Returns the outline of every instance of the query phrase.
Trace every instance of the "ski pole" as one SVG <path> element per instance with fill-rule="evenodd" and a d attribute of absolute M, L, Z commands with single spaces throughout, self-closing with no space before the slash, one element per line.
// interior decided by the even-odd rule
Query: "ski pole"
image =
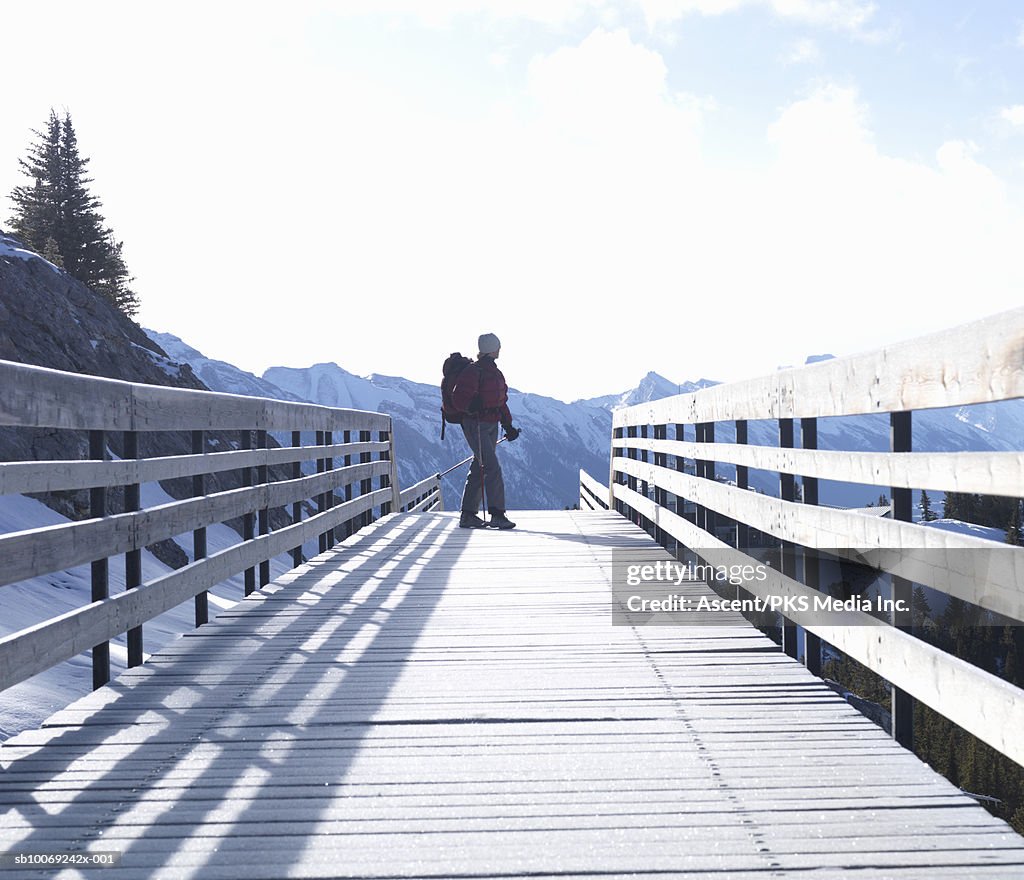
<path fill-rule="evenodd" d="M 487 515 L 485 488 L 485 469 L 481 435 L 481 424 L 479 419 L 477 420 L 478 445 L 477 450 L 479 455 L 480 469 L 481 494 L 482 518 L 486 526 L 487 521 Z"/>
<path fill-rule="evenodd" d="M 462 466 L 471 462 L 476 458 L 475 454 L 451 466 L 438 474 L 438 478 L 442 478 L 448 475 L 448 474 Z M 499 445 L 507 440 L 507 437 L 502 437 L 498 442 Z"/>

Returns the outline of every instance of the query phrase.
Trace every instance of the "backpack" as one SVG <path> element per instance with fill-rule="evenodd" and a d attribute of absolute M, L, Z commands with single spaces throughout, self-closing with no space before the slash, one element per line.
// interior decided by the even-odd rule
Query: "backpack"
<path fill-rule="evenodd" d="M 453 393 L 457 379 L 464 369 L 471 364 L 472 360 L 458 352 L 453 352 L 445 360 L 442 367 L 441 398 L 441 439 L 444 440 L 446 423 L 460 424 L 464 414 L 456 408 L 453 399 Z"/>

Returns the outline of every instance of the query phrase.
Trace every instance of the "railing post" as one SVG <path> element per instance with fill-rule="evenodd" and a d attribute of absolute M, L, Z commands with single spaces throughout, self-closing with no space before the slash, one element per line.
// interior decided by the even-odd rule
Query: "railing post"
<path fill-rule="evenodd" d="M 627 472 L 623 472 L 622 477 L 623 483 L 628 489 L 636 491 L 637 483 L 635 476 Z M 622 506 L 623 512 L 629 521 L 636 525 L 636 517 L 630 505 L 626 501 L 622 501 Z M 635 426 L 626 425 L 623 439 L 628 440 L 634 438 L 636 430 Z M 631 460 L 635 458 L 635 450 L 627 446 L 622 449 L 623 457 Z"/>
<path fill-rule="evenodd" d="M 694 524 L 704 531 L 706 522 L 705 512 L 705 508 L 694 499 Z M 703 458 L 694 458 L 694 475 L 699 478 L 704 477 L 704 462 Z M 704 423 L 694 423 L 695 436 L 694 437 L 695 443 L 702 443 L 704 439 Z"/>
<path fill-rule="evenodd" d="M 392 491 L 389 512 L 396 513 L 400 511 L 400 488 L 397 470 L 397 460 L 393 428 L 393 424 L 389 424 L 389 430 L 382 433 L 382 440 L 386 440 L 388 444 L 388 449 L 384 454 L 385 458 L 389 463 L 389 485 Z M 440 479 L 438 479 L 438 494 L 440 502 Z"/>
<path fill-rule="evenodd" d="M 702 504 L 696 504 L 695 523 L 699 528 L 714 535 L 715 527 L 715 519 L 714 512 Z M 714 422 L 709 422 L 695 423 L 695 442 L 700 443 L 709 443 L 714 442 Z M 700 478 L 715 481 L 715 469 L 714 462 L 703 457 L 695 460 L 695 475 Z"/>
<path fill-rule="evenodd" d="M 269 446 L 267 431 L 261 429 L 256 431 L 257 447 L 262 453 L 261 462 L 257 467 L 257 484 L 266 487 L 269 482 L 269 471 L 267 455 Z M 258 524 L 260 536 L 268 536 L 270 532 L 270 525 L 269 508 L 264 506 L 258 510 Z M 261 588 L 270 583 L 270 558 L 259 561 L 259 584 Z"/>
<path fill-rule="evenodd" d="M 94 689 L 101 687 L 110 680 L 110 661 L 109 642 L 104 641 L 92 648 L 92 673 Z M 109 560 L 105 558 L 91 562 L 91 599 L 94 603 L 109 598 Z M 90 515 L 94 518 L 103 518 L 107 512 L 106 506 L 107 490 L 105 486 L 98 486 L 90 489 Z M 91 430 L 89 434 L 89 455 L 91 459 L 106 460 L 106 433 L 101 430 Z"/>
<path fill-rule="evenodd" d="M 318 513 L 324 513 L 327 508 L 326 493 L 320 492 L 317 496 L 317 509 Z M 326 461 L 321 450 L 316 459 L 316 473 L 320 474 L 325 472 Z M 324 553 L 327 549 L 327 533 L 323 532 L 318 535 L 318 553 Z M 315 432 L 315 443 L 317 447 L 322 447 L 325 442 L 325 432 L 321 430 Z"/>
<path fill-rule="evenodd" d="M 642 528 L 650 534 L 653 528 L 653 520 L 638 512 L 638 520 Z M 647 479 L 640 480 L 640 494 L 646 499 L 650 497 L 650 485 Z M 640 428 L 639 433 L 641 438 L 645 440 L 649 438 L 649 427 L 645 422 Z M 638 451 L 639 460 L 645 463 L 649 463 L 648 449 L 644 448 Z"/>
<path fill-rule="evenodd" d="M 749 552 L 750 536 L 750 527 L 744 522 L 736 520 L 736 547 L 744 552 Z M 748 420 L 735 420 L 736 444 L 741 445 L 747 445 L 749 441 L 748 436 Z M 736 465 L 736 480 L 737 488 L 744 490 L 749 490 L 749 468 L 744 465 Z"/>
<path fill-rule="evenodd" d="M 195 624 L 197 628 L 207 623 L 209 618 L 208 603 L 208 591 L 202 591 L 194 596 L 194 604 Z M 206 526 L 193 530 L 193 557 L 195 561 L 205 558 L 208 552 Z M 191 450 L 193 455 L 200 455 L 205 454 L 205 432 L 201 430 L 193 430 L 191 437 Z M 205 474 L 199 474 L 193 475 L 192 493 L 194 497 L 201 497 L 205 495 Z"/>
<path fill-rule="evenodd" d="M 348 538 L 354 533 L 355 529 L 353 525 L 355 519 L 351 517 L 344 522 L 344 537 Z M 351 501 L 353 497 L 353 487 L 351 482 L 347 482 L 344 489 L 345 501 Z M 343 433 L 343 443 L 347 444 L 351 443 L 351 431 L 346 429 Z M 343 460 L 344 467 L 349 467 L 352 463 L 352 454 L 346 453 Z"/>
<path fill-rule="evenodd" d="M 336 506 L 337 501 L 333 486 L 327 491 L 326 500 L 326 506 L 328 510 Z M 327 549 L 332 549 L 336 542 L 336 537 L 335 528 L 333 527 L 328 530 L 326 537 L 326 543 Z M 334 470 L 334 458 L 332 454 L 325 458 L 325 465 L 324 470 L 326 474 Z M 326 431 L 324 435 L 324 441 L 327 446 L 333 445 L 333 431 Z"/>
<path fill-rule="evenodd" d="M 134 589 L 142 584 L 142 576 L 141 547 L 125 552 L 125 589 Z M 141 625 L 128 630 L 127 635 L 127 664 L 129 668 L 143 664 L 143 631 Z M 140 485 L 135 483 L 125 486 L 125 512 L 139 512 L 141 505 Z M 124 432 L 124 459 L 139 459 L 138 433 L 134 431 Z"/>
<path fill-rule="evenodd" d="M 912 750 L 914 743 L 914 701 L 910 694 L 894 686 L 891 690 L 892 735 L 899 744 Z M 890 616 L 892 625 L 903 631 L 912 631 L 912 614 L 913 591 L 911 581 L 891 574 L 893 609 Z M 912 452 L 912 413 L 908 411 L 890 413 L 890 451 L 894 453 Z M 912 488 L 892 487 L 892 520 L 912 522 Z M 896 610 L 899 603 L 904 604 L 905 611 Z"/>
<path fill-rule="evenodd" d="M 685 518 L 686 506 L 686 500 L 684 496 L 674 495 L 674 511 L 680 518 Z M 682 443 L 685 439 L 685 424 L 681 423 L 675 423 L 674 429 L 676 441 Z M 675 471 L 685 473 L 685 457 L 677 454 L 675 458 Z M 681 560 L 683 551 L 678 539 L 673 539 L 673 555 L 677 560 Z"/>
<path fill-rule="evenodd" d="M 612 442 L 610 448 L 610 456 L 609 479 L 608 484 L 609 492 L 608 501 L 609 509 L 622 514 L 622 505 L 616 498 L 614 492 L 614 487 L 617 482 L 617 474 L 615 466 L 615 460 L 617 453 L 617 449 L 614 443 L 614 440 L 623 438 L 623 428 L 613 426 L 612 433 Z"/>
<path fill-rule="evenodd" d="M 705 530 L 714 537 L 717 527 L 717 514 L 713 509 L 705 508 Z M 716 461 L 712 458 L 706 458 L 704 462 L 705 479 L 715 483 L 717 477 L 716 468 Z M 712 444 L 715 442 L 715 422 L 707 422 L 704 426 L 704 442 Z"/>
<path fill-rule="evenodd" d="M 302 519 L 302 502 L 298 500 L 292 503 L 292 523 L 299 523 Z M 301 545 L 291 549 L 292 563 L 296 567 L 302 564 L 302 548 Z M 291 466 L 291 479 L 298 480 L 302 478 L 301 461 L 294 461 Z M 292 446 L 296 448 L 301 448 L 302 444 L 302 440 L 301 431 L 292 431 Z"/>
<path fill-rule="evenodd" d="M 253 512 L 245 512 L 243 516 L 243 542 L 251 542 L 255 536 L 255 517 Z M 256 573 L 255 568 L 249 568 L 244 571 L 244 595 L 248 596 L 255 591 Z M 253 481 L 252 468 L 247 464 L 241 471 L 241 482 L 243 487 L 252 487 Z M 252 450 L 252 432 L 248 429 L 241 432 L 241 449 L 246 450 Z"/>
<path fill-rule="evenodd" d="M 805 662 L 807 669 L 816 676 L 821 674 L 821 638 L 805 629 L 804 634 Z M 803 552 L 803 583 L 816 591 L 820 585 L 820 562 L 816 551 L 812 548 L 804 547 Z M 817 418 L 802 418 L 801 423 L 801 445 L 803 449 L 814 450 L 818 448 Z M 801 476 L 802 495 L 804 504 L 815 506 L 819 505 L 819 487 L 818 478 L 814 477 Z"/>
<path fill-rule="evenodd" d="M 713 535 L 715 531 L 715 516 L 714 511 L 701 504 L 696 504 L 695 523 L 701 529 Z M 715 462 L 703 457 L 695 460 L 695 476 L 713 481 L 715 480 Z M 714 422 L 695 423 L 695 442 L 700 443 L 714 443 Z"/>
<path fill-rule="evenodd" d="M 780 552 L 780 569 L 782 574 L 790 578 L 796 578 L 796 554 L 795 547 L 791 542 L 781 541 L 779 546 Z M 785 653 L 794 659 L 798 658 L 797 627 L 783 615 L 782 634 L 782 646 Z M 795 440 L 794 431 L 794 423 L 792 418 L 780 418 L 778 422 L 779 428 L 779 447 L 793 449 Z M 780 472 L 780 496 L 783 501 L 795 502 L 795 474 Z"/>
<path fill-rule="evenodd" d="M 656 506 L 666 510 L 668 506 L 667 498 L 668 492 L 659 485 L 656 477 L 654 494 Z M 660 545 L 667 548 L 668 542 L 668 535 L 662 527 L 655 526 L 655 538 Z M 666 468 L 668 455 L 664 452 L 655 452 L 653 457 L 655 467 Z M 667 440 L 667 425 L 655 425 L 653 429 L 655 440 Z"/>
<path fill-rule="evenodd" d="M 360 495 L 365 495 L 369 494 L 373 491 L 372 484 L 372 477 L 363 479 L 360 483 Z M 373 511 L 372 508 L 362 513 L 362 520 L 360 527 L 368 525 L 373 521 Z M 370 443 L 372 435 L 370 431 L 360 431 L 360 442 Z M 372 461 L 372 453 L 368 452 L 364 452 L 360 454 L 360 463 L 368 463 Z"/>

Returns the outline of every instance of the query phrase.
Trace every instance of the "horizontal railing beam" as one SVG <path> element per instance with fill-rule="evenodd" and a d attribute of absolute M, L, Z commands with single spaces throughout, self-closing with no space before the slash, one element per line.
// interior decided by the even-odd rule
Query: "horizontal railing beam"
<path fill-rule="evenodd" d="M 67 460 L 0 463 L 0 495 L 38 493 L 158 482 L 164 480 L 214 474 L 247 467 L 275 466 L 330 457 L 385 452 L 390 447 L 386 441 L 329 445 L 242 450 L 124 460 Z"/>
<path fill-rule="evenodd" d="M 1024 620 L 1024 553 L 1010 546 L 967 535 L 847 511 L 782 500 L 633 459 L 615 457 L 614 470 L 648 482 L 783 541 L 828 551 L 842 558 L 897 575 L 1017 620 Z"/>
<path fill-rule="evenodd" d="M 722 443 L 699 443 L 677 440 L 623 437 L 614 439 L 611 446 L 616 449 L 637 449 L 663 453 L 693 460 L 699 458 L 764 470 L 837 481 L 891 487 L 1010 496 L 1024 496 L 1024 452 L 939 452 L 895 453 L 819 450 Z"/>
<path fill-rule="evenodd" d="M 93 603 L 0 639 L 0 689 L 7 688 L 137 627 L 246 569 L 272 558 L 390 500 L 390 489 L 382 489 L 339 505 L 307 519 L 208 556 L 141 586 Z"/>
<path fill-rule="evenodd" d="M 433 509 L 440 501 L 440 496 L 439 492 L 430 492 L 423 498 L 408 507 L 405 512 L 410 513 L 427 512 Z"/>
<path fill-rule="evenodd" d="M 422 495 L 428 492 L 441 490 L 438 475 L 435 474 L 427 477 L 412 486 L 402 490 L 399 495 L 400 501 L 400 506 L 404 508 L 408 504 Z"/>
<path fill-rule="evenodd" d="M 133 512 L 0 535 L 0 557 L 5 561 L 0 573 L 0 587 L 50 572 L 64 570 L 99 559 L 143 548 L 159 541 L 264 509 L 279 507 L 389 472 L 390 464 L 384 460 L 348 466 L 291 480 L 256 485 L 174 502 Z"/>
<path fill-rule="evenodd" d="M 682 423 L 687 424 L 741 420 L 825 417 L 898 412 L 975 404 L 1024 397 L 1024 308 L 1018 308 L 983 320 L 860 355 L 831 360 L 754 379 L 705 388 L 697 392 L 660 399 L 617 410 L 613 414 L 613 427 Z"/>
<path fill-rule="evenodd" d="M 591 510 L 607 510 L 608 506 L 606 500 L 609 496 L 608 487 L 603 485 L 583 469 L 579 470 L 581 492 L 580 496 L 581 502 L 586 502 Z"/>
<path fill-rule="evenodd" d="M 107 431 L 256 430 L 291 430 L 298 424 L 306 431 L 389 430 L 390 417 L 381 413 L 332 408 L 312 404 L 128 382 L 78 374 L 0 360 L 0 425 Z"/>
<path fill-rule="evenodd" d="M 1018 687 L 856 609 L 807 611 L 787 607 L 785 616 L 926 704 L 1011 759 L 1024 765 L 1024 700 Z M 751 565 L 758 561 L 712 536 L 689 521 L 623 485 L 614 485 L 614 496 L 637 511 L 712 565 Z M 766 600 L 775 597 L 805 598 L 813 609 L 814 598 L 825 595 L 772 569 L 768 569 L 764 581 L 746 580 L 742 586 L 745 591 Z"/>

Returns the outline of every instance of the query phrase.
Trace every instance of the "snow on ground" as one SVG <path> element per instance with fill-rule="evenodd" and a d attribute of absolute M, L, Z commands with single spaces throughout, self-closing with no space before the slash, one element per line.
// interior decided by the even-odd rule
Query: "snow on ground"
<path fill-rule="evenodd" d="M 409 395 L 390 389 L 377 388 L 370 380 L 352 374 L 333 363 L 320 363 L 307 368 L 272 367 L 263 374 L 265 380 L 298 397 L 327 406 L 377 412 L 385 401 L 408 407 L 413 406 L 413 401 Z"/>
<path fill-rule="evenodd" d="M 6 235 L 0 234 L 0 257 L 9 257 L 24 260 L 37 259 L 42 261 L 54 271 L 60 274 L 61 270 L 58 267 L 31 251 L 24 248 L 15 240 Z"/>
<path fill-rule="evenodd" d="M 1006 537 L 1006 530 L 983 526 L 952 519 L 938 519 L 931 521 L 918 523 L 928 527 L 998 542 L 1005 543 Z"/>
<path fill-rule="evenodd" d="M 91 659 L 84 653 L 0 694 L 0 741 L 21 730 L 36 727 L 52 713 L 91 690 Z M 59 572 L 0 587 L 0 638 L 48 619 L 84 606 L 91 601 L 91 567 L 86 564 L 64 572 Z M 55 526 L 68 521 L 37 500 L 18 495 L 0 497 L 0 534 Z M 190 600 L 144 624 L 143 643 L 146 656 L 194 626 L 194 603 Z M 244 596 L 244 576 L 240 574 L 212 589 L 209 594 L 210 616 L 231 607 Z M 208 554 L 213 554 L 240 542 L 238 534 L 225 525 L 217 524 L 207 529 Z M 146 550 L 142 552 L 143 582 L 149 582 L 172 570 Z M 126 635 L 111 642 L 111 673 L 114 678 L 127 667 Z M 146 484 L 141 488 L 142 506 L 147 508 L 174 501 L 156 484 Z M 125 582 L 124 566 L 120 559 L 111 559 L 109 577 L 111 596 L 123 590 Z M 271 579 L 278 577 L 290 568 L 290 557 L 279 557 L 271 561 Z M 190 534 L 175 539 L 192 560 Z"/>

